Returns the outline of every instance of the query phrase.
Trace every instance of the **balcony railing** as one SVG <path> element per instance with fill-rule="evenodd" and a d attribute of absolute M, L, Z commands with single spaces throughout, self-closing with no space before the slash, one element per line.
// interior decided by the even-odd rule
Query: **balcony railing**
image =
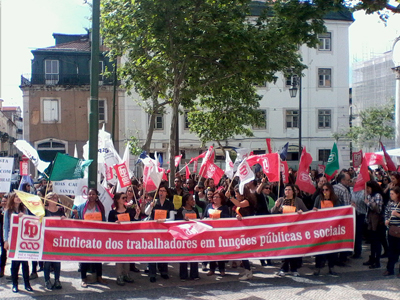
<path fill-rule="evenodd" d="M 62 85 L 67 86 L 74 85 L 72 86 L 86 85 L 90 85 L 90 75 L 68 74 L 25 74 L 21 76 L 21 86 L 40 85 Z M 99 79 L 99 85 L 113 85 L 113 79 L 108 77 L 100 76 Z M 117 83 L 119 86 L 120 82 Z"/>

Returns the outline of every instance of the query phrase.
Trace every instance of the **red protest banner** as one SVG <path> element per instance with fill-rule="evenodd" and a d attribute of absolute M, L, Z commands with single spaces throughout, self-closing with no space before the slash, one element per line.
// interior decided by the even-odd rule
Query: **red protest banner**
<path fill-rule="evenodd" d="M 18 220 L 18 215 L 13 216 L 11 229 L 10 258 L 29 260 L 31 255 L 33 260 L 56 261 L 107 262 L 167 262 L 233 260 L 260 258 L 282 258 L 314 255 L 324 253 L 343 251 L 352 251 L 354 242 L 354 208 L 350 206 L 301 213 L 290 213 L 283 215 L 277 215 L 246 217 L 240 221 L 235 218 L 184 222 L 171 222 L 159 223 L 155 221 L 125 223 L 121 224 L 54 218 L 44 218 L 42 223 L 26 222 L 26 218 L 38 218 L 25 215 Z M 33 242 L 35 246 L 30 249 L 20 246 Z M 179 225 L 196 223 L 200 226 L 183 227 Z M 211 225 L 212 230 L 206 228 Z"/>

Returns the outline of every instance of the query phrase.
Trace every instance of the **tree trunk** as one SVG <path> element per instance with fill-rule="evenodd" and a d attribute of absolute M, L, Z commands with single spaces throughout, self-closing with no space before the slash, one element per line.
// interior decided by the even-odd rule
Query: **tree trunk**
<path fill-rule="evenodd" d="M 156 117 L 156 113 L 152 113 L 154 114 L 151 114 L 149 122 L 148 131 L 146 138 L 145 144 L 142 147 L 142 149 L 148 153 L 149 153 L 150 149 L 150 145 L 152 140 L 152 137 L 154 130 L 155 121 Z"/>
<path fill-rule="evenodd" d="M 225 152 L 226 152 L 224 147 L 222 145 L 220 141 L 217 141 L 218 144 L 220 148 L 225 159 L 226 159 L 226 155 Z"/>

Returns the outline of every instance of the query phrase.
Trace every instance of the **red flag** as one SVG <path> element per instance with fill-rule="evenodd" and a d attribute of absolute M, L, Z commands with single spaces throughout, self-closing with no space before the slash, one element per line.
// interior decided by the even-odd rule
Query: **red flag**
<path fill-rule="evenodd" d="M 186 179 L 189 179 L 190 177 L 190 173 L 188 165 L 186 163 L 185 169 L 186 167 Z"/>
<path fill-rule="evenodd" d="M 131 185 L 130 177 L 129 176 L 129 172 L 125 162 L 121 163 L 123 164 L 118 164 L 114 166 L 114 168 L 118 177 L 118 178 L 121 188 L 123 188 Z"/>
<path fill-rule="evenodd" d="M 380 165 L 387 171 L 388 169 L 382 155 L 373 153 L 365 153 L 363 161 L 363 165 L 365 161 L 367 166 L 376 165 Z"/>
<path fill-rule="evenodd" d="M 267 176 L 269 181 L 272 182 L 276 182 L 280 180 L 280 158 L 278 153 L 271 153 L 269 154 L 268 154 L 259 161 L 259 162 L 263 169 L 264 174 Z"/>
<path fill-rule="evenodd" d="M 157 189 L 157 188 L 154 183 L 150 177 L 150 171 L 151 167 L 147 166 L 145 166 L 143 172 L 143 179 L 144 187 L 146 191 L 153 191 Z"/>
<path fill-rule="evenodd" d="M 205 164 L 204 171 L 205 169 L 204 176 L 202 177 L 209 178 L 213 178 L 215 183 L 218 184 L 218 183 L 224 174 L 224 171 L 212 162 L 208 161 L 209 162 Z"/>
<path fill-rule="evenodd" d="M 272 153 L 271 143 L 271 139 L 270 138 L 266 138 L 267 147 L 268 149 L 268 153 Z"/>
<path fill-rule="evenodd" d="M 304 147 L 302 151 L 302 153 L 299 165 L 299 169 L 297 173 L 296 184 L 297 185 L 298 185 L 300 190 L 304 191 L 310 194 L 312 194 L 315 192 L 315 188 L 309 175 L 309 166 L 311 165 L 312 161 L 312 156 L 308 153 L 306 151 L 306 147 Z"/>
<path fill-rule="evenodd" d="M 29 175 L 29 159 L 27 160 L 21 160 L 20 163 L 20 174 L 21 176 L 25 176 Z"/>
<path fill-rule="evenodd" d="M 194 161 L 193 168 L 193 173 L 196 173 L 197 171 L 198 165 L 198 161 L 196 161 L 198 160 Z"/>
<path fill-rule="evenodd" d="M 200 168 L 199 175 L 204 177 L 206 178 L 208 178 L 204 176 L 204 175 L 208 167 L 208 162 L 214 163 L 214 157 L 215 157 L 214 153 L 213 146 L 210 146 L 206 153 L 204 157 Z"/>
<path fill-rule="evenodd" d="M 360 169 L 360 172 L 356 180 L 356 182 L 353 188 L 353 191 L 356 192 L 365 189 L 365 185 L 370 179 L 369 173 L 368 171 L 368 167 L 364 156 Z"/>
<path fill-rule="evenodd" d="M 282 173 L 282 177 L 283 183 L 288 183 L 289 181 L 288 165 L 286 161 L 281 161 L 280 164 L 280 170 Z"/>
<path fill-rule="evenodd" d="M 177 155 L 179 156 L 175 156 L 175 167 L 179 167 L 178 166 L 181 160 L 182 156 L 183 155 Z"/>
<path fill-rule="evenodd" d="M 385 148 L 383 144 L 381 143 L 383 142 L 380 142 L 384 155 L 386 161 L 386 165 L 387 165 L 389 171 L 396 171 L 397 169 L 394 163 L 388 153 L 387 153 Z"/>
<path fill-rule="evenodd" d="M 162 178 L 163 180 L 168 181 L 167 173 L 166 173 L 165 169 L 158 167 L 158 171 L 163 173 Z"/>
<path fill-rule="evenodd" d="M 338 170 L 337 170 L 331 175 L 329 175 L 325 173 L 325 177 L 326 177 L 328 182 L 329 182 L 333 179 L 334 179 L 338 172 Z"/>
<path fill-rule="evenodd" d="M 169 227 L 168 232 L 176 239 L 185 239 L 183 240 L 189 239 L 203 232 L 213 229 L 213 227 L 209 225 L 199 222 L 192 222 L 188 223 L 175 226 Z"/>
<path fill-rule="evenodd" d="M 112 179 L 113 178 L 113 174 L 112 167 L 107 166 L 107 164 L 104 164 L 105 166 L 106 179 L 107 181 Z"/>
<path fill-rule="evenodd" d="M 323 174 L 325 171 L 326 166 L 324 165 L 318 164 L 318 174 Z"/>
<path fill-rule="evenodd" d="M 197 159 L 204 158 L 207 153 L 207 152 L 208 151 L 204 152 L 198 156 L 190 159 L 189 164 L 188 162 L 189 166 L 192 162 L 196 162 L 199 160 Z"/>
<path fill-rule="evenodd" d="M 271 154 L 261 154 L 259 155 L 251 155 L 247 157 L 247 162 L 249 165 L 251 167 L 256 164 L 261 162 L 261 160 Z"/>
<path fill-rule="evenodd" d="M 361 149 L 360 151 L 356 152 L 354 152 L 352 153 L 353 167 L 355 168 L 359 168 L 361 165 L 363 157 L 363 153 Z"/>

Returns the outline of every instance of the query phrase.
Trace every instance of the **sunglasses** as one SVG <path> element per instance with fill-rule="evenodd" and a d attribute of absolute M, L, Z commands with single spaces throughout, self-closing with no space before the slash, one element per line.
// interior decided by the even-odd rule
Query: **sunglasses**
<path fill-rule="evenodd" d="M 268 187 L 264 187 L 264 189 L 270 190 L 272 188 Z"/>
<path fill-rule="evenodd" d="M 329 191 L 329 189 L 321 189 L 324 191 Z"/>

